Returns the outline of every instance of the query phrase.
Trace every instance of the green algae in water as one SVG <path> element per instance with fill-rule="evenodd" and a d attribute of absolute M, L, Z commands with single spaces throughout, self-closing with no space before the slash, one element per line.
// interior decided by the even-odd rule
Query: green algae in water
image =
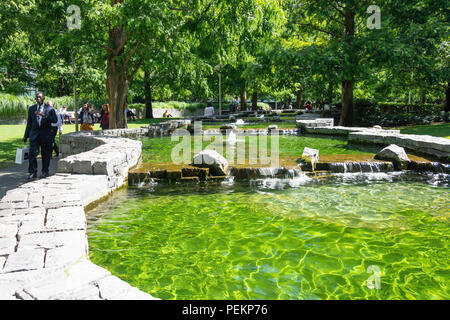
<path fill-rule="evenodd" d="M 397 182 L 353 183 L 310 183 L 296 188 L 270 189 L 240 184 L 162 184 L 149 188 L 132 188 L 120 191 L 111 199 L 89 213 L 89 226 L 88 231 L 91 259 L 128 283 L 159 298 L 166 299 L 450 299 L 449 261 L 450 215 L 449 189 L 445 187 L 433 187 L 421 182 Z M 367 272 L 370 266 L 376 266 L 381 272 L 381 289 L 368 290 L 367 281 L 373 274 Z"/>
<path fill-rule="evenodd" d="M 303 136 L 279 136 L 279 153 L 280 157 L 294 157 L 299 158 L 305 147 L 319 149 L 321 155 L 331 155 L 335 154 L 346 155 L 371 155 L 371 157 L 379 151 L 379 147 L 373 146 L 365 146 L 349 144 L 346 138 L 330 136 L 323 137 L 302 135 Z M 171 137 L 164 137 L 160 138 L 156 138 L 142 139 L 143 145 L 143 162 L 148 163 L 153 163 L 172 162 L 171 155 L 173 148 L 181 142 L 177 141 L 171 141 Z M 214 143 L 209 141 L 202 142 L 202 150 Z M 270 156 L 271 137 L 268 135 L 267 140 L 268 153 Z M 246 141 L 246 153 L 248 156 L 249 142 L 249 137 L 245 137 Z M 192 136 L 191 149 L 191 155 L 194 156 L 194 142 Z M 226 157 L 225 148 L 221 154 Z M 244 137 L 237 136 L 240 139 L 244 139 Z"/>

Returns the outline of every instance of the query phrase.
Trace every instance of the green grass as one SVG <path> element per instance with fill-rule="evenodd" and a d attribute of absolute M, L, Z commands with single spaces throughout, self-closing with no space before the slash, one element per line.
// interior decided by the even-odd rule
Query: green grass
<path fill-rule="evenodd" d="M 406 126 L 395 128 L 401 130 L 401 133 L 406 134 L 428 135 L 450 139 L 450 123 L 434 123 L 432 124 L 426 125 L 422 125 Z"/>

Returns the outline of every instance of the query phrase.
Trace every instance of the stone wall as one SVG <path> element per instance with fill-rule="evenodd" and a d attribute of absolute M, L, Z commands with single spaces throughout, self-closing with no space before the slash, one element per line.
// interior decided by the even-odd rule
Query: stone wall
<path fill-rule="evenodd" d="M 392 134 L 399 134 L 401 130 L 389 130 L 369 128 L 359 127 L 352 127 L 334 126 L 329 127 L 305 127 L 304 130 L 305 133 L 314 134 L 334 135 L 337 136 L 347 136 L 351 133 L 356 132 L 380 132 Z"/>
<path fill-rule="evenodd" d="M 447 163 L 450 163 L 450 139 L 436 137 L 425 135 L 399 134 L 383 132 L 382 131 L 378 132 L 374 131 L 369 132 L 365 131 L 366 132 L 358 132 L 350 133 L 348 137 L 349 142 L 353 142 L 367 144 L 374 144 L 386 146 L 389 145 L 394 144 L 407 149 L 414 151 L 418 153 L 435 157 Z"/>
<path fill-rule="evenodd" d="M 59 161 L 57 174 L 48 178 L 26 183 L 16 189 L 8 191 L 5 197 L 0 200 L 0 299 L 155 299 L 151 296 L 131 286 L 90 261 L 88 253 L 87 225 L 84 207 L 108 194 L 125 183 L 128 175 L 128 170 L 137 163 L 141 155 L 141 142 L 119 137 L 103 136 L 93 133 L 78 133 L 62 136 L 61 145 L 67 154 L 82 150 L 80 154 L 70 155 Z"/>

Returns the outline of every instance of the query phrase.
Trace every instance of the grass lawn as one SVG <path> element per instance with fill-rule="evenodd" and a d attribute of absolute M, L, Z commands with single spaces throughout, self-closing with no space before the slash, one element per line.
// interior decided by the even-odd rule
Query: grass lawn
<path fill-rule="evenodd" d="M 419 125 L 407 126 L 395 128 L 396 129 L 400 129 L 403 134 L 429 135 L 439 137 L 443 137 L 449 139 L 450 139 L 450 123 L 433 123 L 435 124 L 423 125 Z"/>

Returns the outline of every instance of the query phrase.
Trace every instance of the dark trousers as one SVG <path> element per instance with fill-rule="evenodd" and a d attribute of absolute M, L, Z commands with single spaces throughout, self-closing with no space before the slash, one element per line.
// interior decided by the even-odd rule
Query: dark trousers
<path fill-rule="evenodd" d="M 42 173 L 48 173 L 49 171 L 50 160 L 52 151 L 52 141 L 41 141 L 39 137 L 35 140 L 30 142 L 29 165 L 28 170 L 30 174 L 37 173 L 38 169 L 37 161 L 37 157 L 39 153 L 39 149 L 41 150 L 42 160 Z"/>
<path fill-rule="evenodd" d="M 55 154 L 58 155 L 59 153 L 59 149 L 57 145 L 55 140 L 58 130 L 58 128 L 57 127 L 53 127 L 52 130 L 52 150 L 51 152 L 55 151 Z"/>

